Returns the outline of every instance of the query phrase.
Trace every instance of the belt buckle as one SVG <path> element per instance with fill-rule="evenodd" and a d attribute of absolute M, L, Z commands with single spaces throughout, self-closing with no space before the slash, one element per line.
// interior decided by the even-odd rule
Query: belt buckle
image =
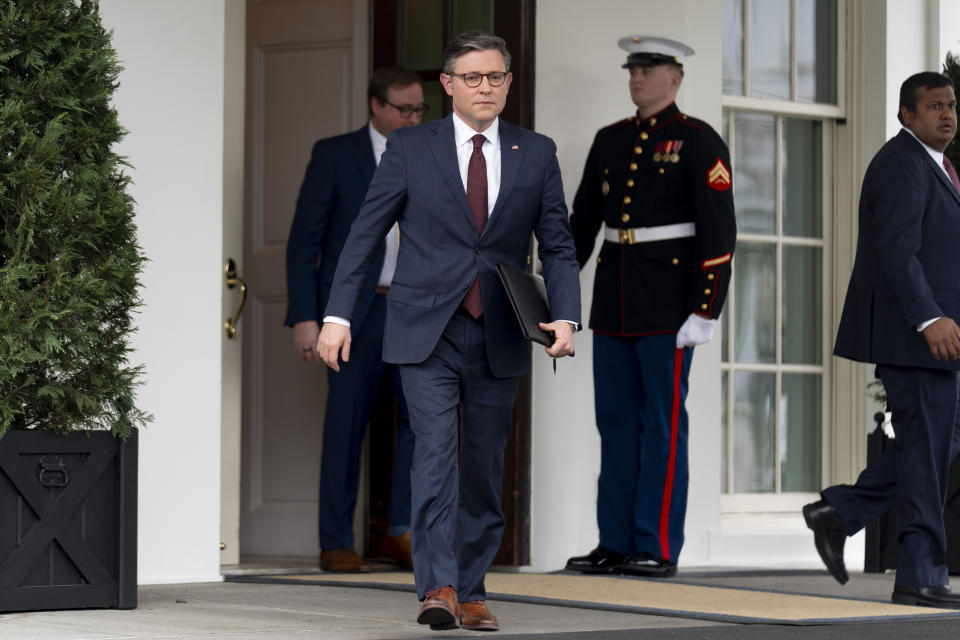
<path fill-rule="evenodd" d="M 632 227 L 625 229 L 618 229 L 618 234 L 620 244 L 633 244 L 635 241 Z"/>

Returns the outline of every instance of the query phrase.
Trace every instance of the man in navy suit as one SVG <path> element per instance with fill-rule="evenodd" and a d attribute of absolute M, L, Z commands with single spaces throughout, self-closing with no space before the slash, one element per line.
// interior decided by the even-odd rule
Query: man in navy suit
<path fill-rule="evenodd" d="M 393 228 L 380 238 L 369 278 L 362 283 L 352 314 L 355 334 L 361 338 L 350 365 L 338 373 L 329 372 L 329 392 L 324 423 L 319 498 L 319 538 L 322 570 L 334 572 L 367 572 L 371 569 L 354 550 L 353 523 L 357 497 L 361 447 L 376 392 L 386 370 L 391 375 L 399 413 L 388 518 L 389 527 L 380 552 L 410 568 L 410 467 L 413 451 L 413 438 L 396 366 L 387 366 L 380 357 L 386 308 L 385 296 L 393 276 L 397 252 L 397 231 Z M 396 129 L 418 124 L 425 108 L 419 75 L 398 67 L 386 67 L 375 70 L 368 87 L 370 122 L 355 132 L 317 141 L 300 192 L 287 246 L 288 309 L 285 324 L 293 327 L 294 349 L 308 365 L 322 362 L 316 349 L 320 314 L 327 303 L 336 265 L 386 143 L 387 136 Z"/>
<path fill-rule="evenodd" d="M 955 169 L 943 153 L 957 132 L 956 97 L 949 77 L 928 71 L 911 76 L 902 84 L 898 117 L 904 128 L 881 148 L 866 171 L 861 194 L 857 253 L 833 353 L 854 360 L 873 363 L 885 389 L 896 435 L 895 443 L 861 473 L 855 485 L 836 485 L 821 491 L 822 499 L 803 508 L 805 520 L 814 533 L 817 550 L 832 575 L 843 584 L 848 578 L 843 559 L 844 540 L 896 504 L 900 550 L 892 601 L 903 604 L 960 609 L 960 593 L 948 585 L 947 548 L 943 512 L 951 462 L 960 448 L 960 269 L 955 258 L 960 244 L 960 183 Z"/>
<path fill-rule="evenodd" d="M 540 326 L 556 337 L 546 354 L 557 357 L 573 354 L 573 331 L 579 327 L 580 297 L 577 260 L 567 217 L 555 144 L 548 138 L 499 120 L 511 81 L 509 53 L 502 38 L 480 32 L 467 32 L 454 38 L 443 52 L 441 82 L 452 99 L 453 113 L 445 119 L 393 132 L 337 268 L 319 342 L 320 355 L 333 370 L 348 366 L 359 343 L 351 338 L 354 307 L 375 260 L 376 248 L 385 230 L 399 221 L 400 249 L 395 276 L 388 295 L 383 360 L 399 365 L 414 434 L 412 553 L 420 609 L 417 621 L 437 629 L 460 625 L 466 629 L 497 630 L 498 622 L 485 605 L 484 576 L 501 542 L 505 522 L 500 507 L 504 447 L 509 437 L 518 377 L 530 369 L 530 353 L 497 275 L 497 263 L 526 266 L 531 233 L 536 234 L 553 321 Z"/>

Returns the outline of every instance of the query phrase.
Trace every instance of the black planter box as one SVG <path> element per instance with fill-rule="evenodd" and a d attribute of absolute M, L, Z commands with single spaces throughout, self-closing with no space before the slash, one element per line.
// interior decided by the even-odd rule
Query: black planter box
<path fill-rule="evenodd" d="M 90 608 L 110 608 L 131 609 L 136 607 L 137 471 L 137 431 L 124 443 L 107 432 L 79 432 L 64 436 L 45 431 L 9 431 L 0 441 L 0 611 L 21 611 Z"/>
<path fill-rule="evenodd" d="M 875 522 L 866 527 L 865 536 L 865 572 L 875 573 L 896 569 L 899 552 L 896 523 L 896 508 L 892 507 Z M 960 456 L 953 461 L 950 472 L 944 512 L 944 519 L 947 541 L 947 565 L 950 574 L 960 574 Z M 887 437 L 882 428 L 883 414 L 877 414 L 878 427 L 868 437 L 868 464 L 880 456 L 887 447 L 893 446 L 893 440 Z"/>

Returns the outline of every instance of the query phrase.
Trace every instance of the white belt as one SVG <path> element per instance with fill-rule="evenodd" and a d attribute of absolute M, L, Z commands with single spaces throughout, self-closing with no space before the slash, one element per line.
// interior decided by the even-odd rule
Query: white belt
<path fill-rule="evenodd" d="M 695 236 L 695 222 L 673 224 L 650 227 L 643 227 L 620 229 L 604 226 L 604 239 L 611 242 L 623 244 L 633 244 Z"/>

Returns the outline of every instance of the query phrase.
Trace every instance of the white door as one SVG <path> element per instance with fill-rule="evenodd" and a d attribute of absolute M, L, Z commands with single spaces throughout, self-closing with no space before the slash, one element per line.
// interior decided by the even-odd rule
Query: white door
<path fill-rule="evenodd" d="M 358 128 L 366 119 L 365 96 L 368 58 L 367 7 L 365 0 L 248 0 L 246 22 L 246 120 L 243 272 L 248 286 L 248 301 L 240 329 L 243 342 L 243 374 L 240 550 L 243 555 L 272 556 L 311 556 L 317 553 L 317 490 L 323 418 L 327 391 L 325 370 L 305 365 L 293 351 L 291 330 L 282 325 L 286 309 L 285 246 L 301 181 L 315 140 Z"/>

